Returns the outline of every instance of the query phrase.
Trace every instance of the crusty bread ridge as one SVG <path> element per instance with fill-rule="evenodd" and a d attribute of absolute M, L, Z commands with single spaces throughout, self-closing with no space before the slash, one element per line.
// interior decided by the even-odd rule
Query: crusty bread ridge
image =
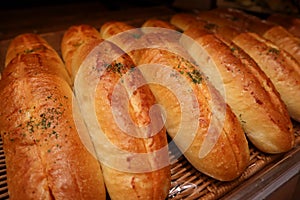
<path fill-rule="evenodd" d="M 177 134 L 183 123 L 181 119 L 185 113 L 182 112 L 180 103 L 178 99 L 181 95 L 176 96 L 165 87 L 158 84 L 150 84 L 150 87 L 154 94 L 159 104 L 161 104 L 165 111 L 167 116 L 166 121 L 166 125 L 168 133 L 174 140 L 178 147 L 182 150 L 184 155 L 195 168 L 208 175 L 216 179 L 225 181 L 235 179 L 243 172 L 249 161 L 249 152 L 248 145 L 240 124 L 235 116 L 227 105 L 222 104 L 223 100 L 214 88 L 209 88 L 204 77 L 202 77 L 201 72 L 196 73 L 197 70 L 193 64 L 175 54 L 162 49 L 151 48 L 147 43 L 157 45 L 166 42 L 160 38 L 161 34 L 154 35 L 148 34 L 142 36 L 138 39 L 137 43 L 146 43 L 142 46 L 149 46 L 149 49 L 144 49 L 128 53 L 130 54 L 137 65 L 150 64 L 160 64 L 168 67 L 168 73 L 160 73 L 160 68 L 151 69 L 151 66 L 142 71 L 146 80 L 151 82 L 154 76 L 159 79 L 164 80 L 167 82 L 172 82 L 172 77 L 178 77 L 174 74 L 185 77 L 191 89 L 186 95 L 191 96 L 195 95 L 198 109 L 200 110 L 200 115 L 193 118 L 192 113 L 184 117 L 186 121 L 196 121 L 199 127 L 195 130 L 190 126 L 185 127 L 185 134 Z M 225 115 L 224 124 L 218 124 L 215 131 L 208 133 L 209 124 L 220 114 L 220 119 L 222 114 L 217 112 L 212 116 L 212 106 L 224 106 Z M 210 136 L 217 135 L 220 130 L 220 136 L 216 139 L 216 143 L 205 156 L 200 156 L 200 150 L 208 134 Z M 122 26 L 128 26 L 125 24 L 120 26 L 120 22 L 114 25 L 106 26 L 106 28 L 114 29 L 110 31 L 101 28 L 101 31 L 112 32 L 122 31 Z M 185 145 L 192 134 L 196 134 L 187 148 Z M 170 39 L 170 49 L 180 49 L 176 44 L 172 44 Z M 212 92 L 218 100 L 212 105 Z M 187 75 L 192 73 L 196 74 L 193 80 Z M 222 153 L 222 158 L 218 157 Z M 169 70 L 174 71 L 171 74 Z"/>
<path fill-rule="evenodd" d="M 94 47 L 100 43 L 99 38 L 100 34 L 99 33 L 95 28 L 91 28 L 90 26 L 86 25 L 83 25 L 79 26 L 73 26 L 69 28 L 69 31 L 65 32 L 64 36 L 61 43 L 62 43 L 61 48 L 62 56 L 64 59 L 65 65 L 68 72 L 73 82 L 76 74 L 80 66 L 75 64 L 81 62 L 76 62 L 77 59 L 82 60 L 83 60 L 83 58 L 76 56 L 77 49 L 80 48 L 86 48 L 88 47 L 90 49 L 81 50 L 86 52 L 83 56 L 85 57 Z M 79 34 L 76 34 L 79 30 L 77 30 L 72 31 L 72 29 L 80 29 L 83 34 L 77 35 Z"/>
<path fill-rule="evenodd" d="M 194 58 L 203 61 L 203 67 L 217 68 L 221 75 L 225 89 L 225 96 L 226 100 L 240 120 L 248 137 L 257 148 L 268 153 L 280 153 L 290 150 L 294 144 L 294 139 L 292 125 L 290 118 L 285 105 L 273 85 L 253 60 L 245 53 L 234 44 L 227 45 L 216 37 L 213 33 L 198 25 L 186 29 L 185 34 L 195 39 L 196 44 L 186 44 Z M 206 62 L 202 55 L 197 51 L 199 51 L 198 45 L 208 53 L 209 59 L 213 62 Z M 214 79 L 214 74 L 208 76 L 215 86 L 220 90 L 220 87 Z M 179 20 L 177 15 L 177 21 L 173 20 L 173 24 L 184 23 L 184 19 Z"/>
<path fill-rule="evenodd" d="M 222 8 L 217 9 L 207 12 L 211 12 L 215 15 L 224 23 L 229 24 L 227 25 L 233 24 L 237 27 L 241 27 L 242 30 L 244 30 L 256 33 L 277 45 L 279 48 L 283 49 L 287 52 L 299 62 L 300 58 L 300 41 L 298 37 L 296 37 L 283 27 L 279 25 L 275 25 L 267 20 L 262 20 L 259 18 L 236 9 L 227 9 Z"/>
<path fill-rule="evenodd" d="M 101 169 L 97 159 L 85 148 L 80 139 L 74 122 L 75 117 L 72 112 L 72 91 L 68 82 L 63 64 L 53 49 L 41 38 L 37 35 L 31 34 L 22 34 L 13 40 L 8 50 L 7 65 L 3 72 L 0 84 L 0 100 L 2 107 L 0 114 L 0 124 L 7 169 L 7 180 L 10 199 L 105 199 L 105 191 Z M 15 55 L 9 52 L 17 52 Z"/>
<path fill-rule="evenodd" d="M 279 93 L 288 110 L 291 117 L 297 121 L 300 120 L 300 69 L 300 64 L 288 53 L 270 41 L 265 39 L 257 34 L 250 32 L 243 32 L 219 22 L 220 18 L 216 17 L 203 13 L 198 16 L 177 14 L 172 18 L 173 22 L 177 20 L 177 24 L 186 24 L 180 21 L 190 22 L 193 19 L 193 23 L 197 23 L 197 25 L 192 25 L 191 27 L 195 26 L 200 27 L 210 32 L 215 33 L 217 37 L 227 44 L 233 43 L 247 53 L 257 64 L 260 68 L 271 80 L 276 89 Z M 201 25 L 200 22 L 203 24 L 203 20 L 208 20 L 207 25 Z M 231 49 L 238 49 L 235 47 L 231 47 Z"/>
<path fill-rule="evenodd" d="M 130 116 L 134 122 L 140 127 L 147 126 L 151 121 L 149 114 L 150 108 L 154 105 L 156 101 L 147 84 L 137 88 L 129 99 L 130 92 L 135 84 L 139 82 L 143 82 L 143 78 L 139 72 L 129 73 L 134 70 L 134 65 L 129 56 L 124 53 L 111 63 L 104 63 L 105 59 L 116 52 L 120 52 L 120 49 L 111 43 L 106 43 L 107 52 L 100 52 L 96 66 L 97 70 L 103 72 L 95 76 L 99 81 L 95 90 L 95 110 L 98 122 L 110 143 L 123 151 L 132 153 L 132 156 L 128 156 L 123 157 L 116 163 L 111 164 L 110 161 L 114 159 L 112 155 L 103 155 L 105 161 L 100 159 L 106 186 L 111 199 L 165 199 L 169 191 L 170 183 L 170 170 L 167 143 L 167 137 L 165 128 L 163 127 L 154 135 L 148 135 L 146 129 L 138 133 L 135 129 L 130 129 L 131 133 L 127 132 L 121 128 L 114 118 L 114 112 L 112 108 L 114 104 L 113 99 L 115 86 L 119 83 L 125 87 L 125 93 L 117 92 L 117 95 L 124 95 L 119 97 L 117 104 L 115 108 L 120 117 L 126 118 L 126 114 L 122 109 L 129 109 Z M 63 53 L 65 60 L 72 59 L 68 63 L 72 64 L 69 68 L 77 67 L 81 65 L 88 56 L 92 49 L 104 42 L 98 34 L 89 35 L 85 35 L 86 32 L 90 33 L 95 31 L 81 31 L 84 29 L 95 29 L 92 27 L 84 25 L 70 27 L 65 33 L 62 44 L 62 49 L 67 52 L 73 52 L 69 54 Z M 92 139 L 95 145 L 96 151 L 101 152 L 106 144 L 92 135 Z M 73 38 L 81 38 L 86 41 L 77 41 L 83 45 L 76 47 L 66 41 L 73 41 Z M 136 163 L 135 159 L 140 159 L 135 154 L 147 154 L 140 163 Z M 143 169 L 143 166 L 149 166 L 145 171 L 131 171 L 130 167 Z M 152 153 L 161 149 L 165 149 L 154 158 Z M 76 85 L 76 90 L 85 92 L 86 88 L 82 88 Z M 153 122 L 154 127 L 160 125 Z M 92 78 L 87 75 L 87 79 Z M 156 118 L 159 122 L 160 117 Z M 125 106 L 128 101 L 128 107 Z"/>
<path fill-rule="evenodd" d="M 277 24 L 284 27 L 285 28 L 296 37 L 300 37 L 300 21 L 299 17 L 287 15 L 288 14 L 272 13 L 267 19 L 269 22 Z"/>

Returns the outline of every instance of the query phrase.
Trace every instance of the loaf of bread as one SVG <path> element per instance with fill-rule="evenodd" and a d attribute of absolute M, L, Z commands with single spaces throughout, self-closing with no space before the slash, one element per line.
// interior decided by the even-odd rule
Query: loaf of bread
<path fill-rule="evenodd" d="M 269 40 L 279 47 L 287 52 L 299 62 L 300 62 L 300 42 L 299 38 L 291 34 L 288 30 L 283 27 L 269 22 L 265 20 L 261 20 L 261 19 L 257 17 L 235 9 L 221 9 L 216 9 L 209 12 L 214 12 L 220 20 L 228 21 L 224 23 L 232 24 L 236 27 L 242 27 L 242 29 L 247 30 L 251 32 L 257 33 L 258 35 L 262 36 L 268 40 Z"/>
<path fill-rule="evenodd" d="M 98 161 L 92 153 L 85 147 L 80 138 L 79 134 L 83 135 L 86 133 L 78 132 L 74 120 L 79 120 L 78 116 L 72 112 L 73 95 L 63 63 L 56 52 L 40 36 L 33 34 L 23 34 L 15 38 L 9 46 L 6 60 L 7 65 L 2 74 L 2 79 L 0 83 L 0 104 L 2 105 L 0 113 L 0 129 L 6 161 L 8 190 L 10 199 L 102 199 L 106 199 L 106 194 L 101 169 Z"/>
<path fill-rule="evenodd" d="M 233 39 L 233 42 L 241 48 L 255 60 L 260 67 L 271 80 L 279 93 L 283 101 L 286 105 L 290 115 L 293 119 L 300 122 L 300 64 L 285 51 L 277 47 L 277 46 L 254 33 L 242 33 Z"/>
<path fill-rule="evenodd" d="M 60 63 L 56 65 L 54 64 L 51 65 L 51 70 L 47 71 L 49 73 L 60 76 L 63 79 L 70 85 L 71 85 L 71 80 L 63 64 L 63 62 L 56 51 L 42 38 L 35 35 L 27 34 L 29 35 L 25 34 L 19 37 L 15 37 L 10 43 L 6 53 L 5 62 L 5 67 L 16 57 L 19 55 L 35 53 L 39 53 L 42 52 L 43 56 L 50 60 L 54 62 Z M 49 68 L 45 68 L 46 71 Z"/>
<path fill-rule="evenodd" d="M 179 14 L 174 16 L 173 20 L 178 22 L 176 24 L 185 24 L 193 19 L 196 24 L 200 19 L 202 24 L 193 25 L 190 27 L 196 26 L 213 33 L 224 42 L 231 45 L 232 42 L 248 54 L 258 65 L 261 69 L 271 80 L 276 89 L 279 93 L 288 110 L 291 117 L 297 121 L 300 121 L 300 64 L 288 53 L 274 44 L 255 33 L 249 32 L 244 32 L 240 31 L 235 28 L 219 23 L 219 18 L 214 18 L 210 15 L 206 17 L 208 15 L 203 14 L 197 17 L 192 15 L 186 15 Z M 208 20 L 207 24 L 203 24 L 203 20 Z M 238 49 L 232 46 L 231 49 Z"/>
<path fill-rule="evenodd" d="M 272 153 L 281 153 L 290 150 L 294 145 L 293 127 L 286 107 L 272 83 L 258 66 L 255 61 L 248 56 L 244 51 L 233 44 L 226 44 L 219 39 L 211 32 L 199 24 L 197 24 L 186 29 L 183 33 L 194 39 L 194 42 L 187 43 L 183 41 L 191 54 L 195 60 L 202 64 L 201 66 L 211 69 L 217 68 L 223 80 L 221 84 L 215 80 L 216 73 L 207 74 L 209 78 L 217 89 L 225 88 L 224 97 L 242 124 L 247 136 L 254 145 L 263 152 Z M 173 24 L 180 24 L 185 22 L 177 16 L 172 21 Z M 202 53 L 203 50 L 206 54 Z"/>
<path fill-rule="evenodd" d="M 171 175 L 169 163 L 167 136 L 163 123 L 160 110 L 153 109 L 156 100 L 149 87 L 140 73 L 128 55 L 123 52 L 116 46 L 109 42 L 102 40 L 98 33 L 93 27 L 84 25 L 70 27 L 65 33 L 62 42 L 62 54 L 67 65 L 72 64 L 68 68 L 79 69 L 77 74 L 73 74 L 74 85 L 74 89 L 80 100 L 80 94 L 87 94 L 90 89 L 94 94 L 94 100 L 95 110 L 85 110 L 89 117 L 95 114 L 105 140 L 99 137 L 99 132 L 92 130 L 90 132 L 98 157 L 101 163 L 105 182 L 109 195 L 112 200 L 135 199 L 151 199 L 164 200 L 167 196 L 169 191 Z M 85 80 L 88 86 L 95 79 L 97 83 L 93 88 L 93 86 L 83 87 Z M 95 67 L 90 70 L 86 67 L 85 63 L 89 63 Z M 123 153 L 119 158 L 114 149 L 120 150 Z M 112 151 L 107 150 L 107 146 L 113 146 Z M 74 40 L 81 45 L 73 45 Z M 79 79 L 83 73 L 84 80 Z M 82 104 L 87 103 L 83 99 Z"/>
<path fill-rule="evenodd" d="M 272 13 L 267 19 L 269 22 L 277 24 L 284 27 L 285 28 L 296 37 L 300 37 L 300 18 L 295 16 L 285 15 L 287 14 Z"/>
<path fill-rule="evenodd" d="M 150 19 L 146 21 L 145 21 L 142 26 L 143 27 L 152 27 L 163 28 L 170 29 L 178 31 L 180 31 L 180 29 L 179 29 L 175 26 L 165 21 L 156 19 Z"/>
<path fill-rule="evenodd" d="M 171 52 L 182 48 L 166 35 L 155 32 L 153 33 L 146 31 L 148 33 L 141 36 L 137 41 L 141 46 L 147 48 L 136 50 L 130 53 L 134 61 L 139 67 L 150 86 L 159 104 L 164 108 L 166 115 L 166 127 L 168 133 L 184 155 L 193 166 L 201 172 L 219 180 L 226 181 L 232 180 L 238 177 L 244 170 L 249 162 L 249 151 L 247 141 L 241 126 L 236 117 L 215 88 L 210 85 L 199 69 L 184 57 L 180 57 L 186 53 L 183 50 L 181 55 Z M 129 25 L 116 22 L 115 26 L 111 24 L 105 28 L 101 27 L 101 32 L 122 32 L 122 28 Z M 126 44 L 123 44 L 122 48 L 126 48 Z M 168 38 L 161 38 L 165 35 Z"/>
<path fill-rule="evenodd" d="M 83 34 L 79 35 L 78 35 L 76 31 L 70 31 L 66 32 L 62 42 L 64 44 L 68 44 L 68 46 L 64 45 L 61 46 L 61 50 L 62 56 L 64 59 L 65 65 L 68 72 L 72 80 L 72 84 L 74 82 L 74 78 L 80 66 L 77 65 L 78 61 L 79 60 L 83 60 L 86 55 L 98 44 L 99 44 L 99 39 L 100 35 L 98 31 L 95 29 L 90 28 L 89 26 L 83 25 L 79 27 L 78 27 Z M 86 52 L 83 58 L 75 55 L 75 51 L 79 48 L 87 48 L 89 49 L 80 50 Z M 71 49 L 70 46 L 74 46 Z M 76 27 L 72 27 L 70 28 L 74 28 Z M 69 34 L 71 35 L 66 35 Z"/>

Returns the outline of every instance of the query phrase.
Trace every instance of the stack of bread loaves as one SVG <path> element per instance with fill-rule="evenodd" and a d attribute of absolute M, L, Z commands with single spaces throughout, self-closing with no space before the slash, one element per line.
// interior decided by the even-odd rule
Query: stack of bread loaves
<path fill-rule="evenodd" d="M 35 34 L 22 34 L 13 39 L 7 51 L 5 65 L 0 82 L 0 130 L 6 159 L 8 188 L 10 199 L 110 199 L 114 200 L 133 199 L 163 200 L 167 198 L 171 184 L 171 173 L 169 159 L 169 151 L 176 147 L 195 169 L 215 179 L 222 181 L 230 181 L 239 177 L 249 165 L 250 155 L 248 141 L 259 150 L 266 153 L 275 154 L 286 152 L 293 148 L 295 143 L 292 120 L 300 122 L 300 40 L 282 27 L 234 9 L 217 9 L 205 12 L 178 14 L 172 16 L 170 21 L 151 19 L 147 21 L 140 27 L 135 27 L 123 22 L 113 21 L 103 24 L 100 30 L 88 25 L 78 25 L 70 27 L 64 34 L 61 43 L 62 58 L 43 38 Z"/>

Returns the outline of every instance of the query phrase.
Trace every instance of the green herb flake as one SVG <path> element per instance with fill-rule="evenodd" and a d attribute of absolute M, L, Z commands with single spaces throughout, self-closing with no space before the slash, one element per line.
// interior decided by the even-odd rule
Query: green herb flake
<path fill-rule="evenodd" d="M 74 47 L 78 47 L 82 45 L 83 43 L 83 41 L 80 41 L 71 45 Z"/>
<path fill-rule="evenodd" d="M 24 50 L 24 53 L 27 54 L 34 52 L 34 49 L 28 49 Z"/>
<path fill-rule="evenodd" d="M 204 28 L 208 30 L 213 30 L 219 27 L 217 25 L 212 23 L 207 23 L 209 24 L 205 24 Z"/>
<path fill-rule="evenodd" d="M 280 50 L 275 48 L 270 48 L 268 51 L 268 53 L 278 54 L 277 55 L 280 53 Z"/>
<path fill-rule="evenodd" d="M 107 66 L 107 70 L 112 71 L 112 72 L 117 73 L 121 75 L 122 75 L 121 70 L 122 72 L 123 64 L 121 63 L 113 63 L 115 64 L 111 64 Z"/>
<path fill-rule="evenodd" d="M 230 50 L 233 52 L 237 50 L 235 47 L 231 47 Z"/>
<path fill-rule="evenodd" d="M 132 36 L 133 38 L 138 39 L 142 36 L 141 34 L 137 33 L 133 33 Z"/>
<path fill-rule="evenodd" d="M 191 72 L 186 72 L 189 77 L 191 78 L 192 82 L 196 84 L 200 84 L 202 80 L 202 76 L 200 72 L 201 71 L 199 71 L 195 69 Z"/>

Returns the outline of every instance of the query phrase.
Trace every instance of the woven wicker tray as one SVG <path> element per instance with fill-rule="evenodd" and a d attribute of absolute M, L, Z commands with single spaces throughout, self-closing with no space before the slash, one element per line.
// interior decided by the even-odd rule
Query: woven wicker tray
<path fill-rule="evenodd" d="M 242 175 L 234 181 L 224 182 L 218 181 L 207 176 L 194 169 L 188 161 L 182 156 L 177 159 L 176 152 L 170 152 L 172 183 L 168 199 L 173 200 L 184 199 L 191 200 L 198 199 L 209 200 L 218 199 L 237 188 L 243 183 L 244 183 L 256 174 L 267 170 L 275 166 L 276 164 L 284 162 L 294 154 L 298 153 L 300 156 L 300 124 L 295 124 L 296 145 L 294 149 L 284 154 L 274 155 L 268 155 L 263 153 L 252 147 L 250 147 L 251 159 L 249 165 Z M 9 199 L 7 183 L 5 159 L 2 140 L 0 137 L 0 200 Z"/>
<path fill-rule="evenodd" d="M 249 182 L 253 185 L 254 179 L 264 176 L 268 173 L 274 174 L 279 173 L 278 169 L 283 167 L 279 165 L 287 163 L 290 165 L 300 162 L 300 123 L 294 123 L 296 142 L 295 148 L 285 154 L 271 155 L 262 153 L 250 144 L 250 161 L 249 165 L 242 175 L 234 181 L 226 182 L 217 181 L 201 173 L 194 168 L 192 166 L 183 156 L 175 156 L 178 151 L 170 152 L 170 154 L 172 181 L 168 199 L 171 200 L 186 199 L 190 200 L 199 199 L 208 200 L 224 198 L 227 195 L 233 194 L 240 191 L 241 186 L 246 187 Z M 5 158 L 2 140 L 0 136 L 0 200 L 5 199 L 9 199 L 8 187 L 7 186 Z M 52 46 L 55 49 L 59 52 L 61 39 L 64 31 L 58 31 L 49 33 L 41 34 Z M 2 69 L 6 52 L 10 40 L 2 40 L 0 43 L 0 72 Z M 297 159 L 290 159 L 296 156 L 297 156 Z M 262 181 L 257 184 L 264 184 Z M 99 25 L 104 22 L 99 21 Z M 149 16 L 144 17 L 149 19 Z M 104 18 L 103 21 L 108 19 Z"/>
<path fill-rule="evenodd" d="M 273 174 L 276 174 L 276 170 L 284 170 L 279 164 L 283 165 L 288 162 L 290 166 L 296 162 L 300 163 L 300 159 L 290 159 L 296 155 L 300 158 L 300 127 L 299 123 L 295 123 L 294 126 L 296 141 L 295 148 L 289 152 L 282 154 L 271 155 L 263 153 L 258 150 L 250 144 L 250 161 L 248 166 L 241 176 L 234 181 L 224 182 L 218 181 L 207 176 L 194 169 L 184 157 L 181 157 L 177 160 L 172 160 L 174 156 L 171 151 L 171 159 L 172 166 L 171 170 L 172 176 L 172 187 L 169 194 L 169 199 L 187 199 L 192 200 L 196 199 L 207 200 L 218 199 L 229 193 L 235 192 L 240 192 L 239 187 L 256 175 L 255 179 L 261 179 L 257 184 L 264 184 L 262 180 L 264 175 L 273 171 Z M 247 199 L 244 194 L 242 199 Z"/>

